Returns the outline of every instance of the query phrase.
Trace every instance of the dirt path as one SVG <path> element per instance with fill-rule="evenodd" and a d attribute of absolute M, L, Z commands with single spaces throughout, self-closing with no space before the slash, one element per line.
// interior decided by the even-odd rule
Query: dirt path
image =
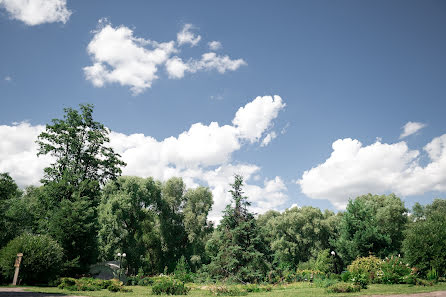
<path fill-rule="evenodd" d="M 46 293 L 41 293 L 25 291 L 26 288 L 22 288 L 18 287 L 19 288 L 9 287 L 0 287 L 0 297 L 57 297 L 55 296 L 62 297 L 83 297 L 81 296 L 76 296 L 70 295 L 70 296 L 62 294 Z"/>

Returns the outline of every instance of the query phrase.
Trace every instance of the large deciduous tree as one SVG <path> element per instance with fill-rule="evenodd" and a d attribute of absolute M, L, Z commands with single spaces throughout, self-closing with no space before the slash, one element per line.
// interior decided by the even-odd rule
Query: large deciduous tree
<path fill-rule="evenodd" d="M 446 199 L 435 199 L 432 204 L 423 207 L 420 205 L 415 205 L 413 213 L 416 215 L 416 220 L 410 224 L 405 234 L 405 238 L 403 244 L 404 257 L 411 265 L 417 268 L 425 275 L 429 269 L 435 269 L 439 275 L 444 276 L 446 273 Z"/>
<path fill-rule="evenodd" d="M 79 262 L 79 272 L 84 270 L 97 259 L 97 209 L 100 199 L 100 187 L 105 184 L 108 180 L 117 178 L 121 173 L 121 167 L 125 164 L 108 144 L 109 140 L 108 136 L 109 130 L 102 124 L 93 120 L 93 105 L 80 105 L 80 111 L 70 108 L 64 108 L 64 119 L 53 119 L 51 124 L 46 125 L 46 130 L 39 135 L 37 142 L 39 146 L 38 155 L 49 155 L 54 158 L 54 162 L 44 170 L 45 174 L 42 180 L 45 194 L 42 202 L 47 220 L 45 228 L 47 232 L 61 244 L 65 251 L 66 260 L 71 263 Z"/>
<path fill-rule="evenodd" d="M 367 256 L 371 253 L 382 258 L 394 254 L 400 253 L 401 249 L 401 245 L 404 237 L 403 232 L 407 225 L 408 220 L 407 215 L 407 210 L 400 198 L 393 194 L 387 195 L 374 195 L 368 194 L 349 201 L 346 211 L 343 216 L 340 226 L 340 235 L 336 243 L 337 250 L 343 259 L 345 264 L 351 263 L 355 259 L 360 256 Z"/>

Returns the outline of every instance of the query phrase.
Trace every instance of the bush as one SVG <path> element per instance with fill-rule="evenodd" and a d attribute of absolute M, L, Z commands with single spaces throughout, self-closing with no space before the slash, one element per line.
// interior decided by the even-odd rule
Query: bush
<path fill-rule="evenodd" d="M 188 265 L 184 256 L 182 256 L 178 261 L 174 271 L 174 274 L 175 278 L 183 282 L 192 282 L 193 279 L 192 274 L 190 271 L 189 265 Z"/>
<path fill-rule="evenodd" d="M 324 249 L 326 250 L 322 250 L 318 253 L 317 258 L 315 264 L 315 269 L 316 269 L 324 273 L 330 273 L 334 272 L 335 268 L 335 258 L 330 254 L 330 250 L 328 249 Z"/>
<path fill-rule="evenodd" d="M 438 276 L 437 272 L 435 268 L 431 268 L 427 273 L 426 276 L 427 280 L 432 281 L 436 281 L 438 280 Z"/>
<path fill-rule="evenodd" d="M 343 271 L 341 274 L 341 280 L 344 282 L 348 282 L 350 280 L 351 276 L 349 271 Z"/>
<path fill-rule="evenodd" d="M 169 277 L 165 276 L 167 277 L 162 277 L 156 280 L 153 285 L 152 288 L 152 293 L 156 295 L 166 294 L 169 295 L 187 295 L 187 294 L 190 290 L 190 288 L 186 287 L 183 282 L 173 278 Z"/>
<path fill-rule="evenodd" d="M 366 278 L 371 282 L 376 282 L 375 279 L 380 272 L 381 268 L 382 260 L 374 256 L 371 255 L 367 257 L 360 257 L 353 261 L 347 268 L 350 273 L 350 279 L 362 280 Z"/>
<path fill-rule="evenodd" d="M 247 284 L 242 286 L 241 285 L 241 289 L 245 291 L 250 293 L 251 292 L 269 292 L 273 289 L 272 288 L 270 285 L 266 286 L 261 286 L 254 284 Z"/>
<path fill-rule="evenodd" d="M 52 280 L 56 279 L 62 267 L 63 250 L 57 242 L 48 235 L 32 235 L 26 233 L 10 241 L 5 247 L 0 250 L 0 270 L 5 279 L 12 281 L 14 273 L 14 265 L 17 253 L 23 253 L 23 256 L 20 268 L 20 276 L 21 284 L 47 284 Z"/>
<path fill-rule="evenodd" d="M 385 259 L 381 264 L 381 271 L 378 276 L 379 282 L 385 284 L 398 284 L 410 282 L 409 276 L 412 272 L 412 269 L 407 265 L 405 265 L 400 257 L 393 257 Z"/>
<path fill-rule="evenodd" d="M 60 283 L 58 288 L 67 290 L 72 291 L 98 291 L 103 289 L 107 289 L 112 292 L 127 292 L 132 291 L 123 287 L 122 283 L 118 280 L 105 280 L 90 278 L 83 278 L 77 279 L 66 277 L 60 279 Z"/>
<path fill-rule="evenodd" d="M 218 286 L 213 286 L 209 287 L 209 290 L 213 295 L 218 296 L 243 296 L 248 294 L 248 292 L 244 290 L 242 290 L 236 287 Z"/>
<path fill-rule="evenodd" d="M 360 286 L 348 283 L 342 283 L 337 283 L 327 288 L 327 292 L 330 293 L 343 293 L 358 292 L 362 289 L 361 288 Z"/>
<path fill-rule="evenodd" d="M 297 270 L 295 274 L 295 280 L 293 281 L 312 281 L 317 278 L 321 278 L 324 279 L 326 274 L 318 270 Z"/>

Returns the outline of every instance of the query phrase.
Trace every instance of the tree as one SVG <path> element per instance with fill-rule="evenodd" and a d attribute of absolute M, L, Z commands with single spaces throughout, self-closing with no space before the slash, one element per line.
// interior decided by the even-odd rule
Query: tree
<path fill-rule="evenodd" d="M 147 273 L 155 273 L 159 271 L 160 265 L 159 261 L 160 253 L 159 237 L 158 230 L 155 230 L 156 213 L 154 209 L 156 201 L 160 199 L 161 191 L 161 186 L 159 182 L 155 182 L 152 178 L 126 177 L 121 177 L 114 181 L 109 182 L 104 188 L 101 203 L 99 207 L 99 223 L 100 225 L 99 236 L 100 258 L 105 261 L 115 259 L 117 252 L 126 253 L 126 260 L 130 273 L 136 274 L 141 267 Z"/>
<path fill-rule="evenodd" d="M 8 227 L 11 223 L 10 218 L 7 214 L 9 208 L 12 200 L 20 196 L 20 190 L 15 182 L 8 173 L 1 173 L 0 176 L 0 248 L 7 244 L 13 237 Z"/>
<path fill-rule="evenodd" d="M 259 229 L 253 214 L 248 211 L 249 203 L 246 196 L 243 195 L 243 178 L 239 175 L 235 175 L 235 180 L 230 191 L 232 195 L 234 205 L 230 204 L 226 207 L 221 223 L 217 228 L 207 249 L 211 250 L 212 261 L 207 267 L 211 274 L 217 277 L 231 278 L 235 281 L 248 282 L 253 282 L 262 280 L 265 275 L 268 268 L 268 264 L 264 258 L 265 247 L 261 239 Z"/>
<path fill-rule="evenodd" d="M 402 200 L 393 194 L 380 196 L 370 194 L 357 197 L 355 200 L 350 200 L 341 221 L 340 228 L 340 235 L 336 243 L 337 250 L 346 265 L 358 257 L 363 257 L 367 256 L 371 253 L 382 258 L 394 254 L 399 254 L 401 250 L 401 245 L 404 237 L 403 233 L 408 222 L 407 211 Z"/>
<path fill-rule="evenodd" d="M 335 235 L 336 227 L 335 215 L 331 212 L 322 213 L 319 209 L 312 207 L 304 207 L 300 208 L 294 207 L 284 211 L 283 213 L 275 215 L 268 214 L 271 218 L 267 222 L 263 228 L 271 248 L 274 253 L 274 262 L 281 267 L 287 267 L 292 269 L 296 269 L 299 263 L 307 261 L 316 256 L 320 250 L 331 248 L 330 241 L 331 236 Z M 262 216 L 259 220 L 263 220 Z"/>
<path fill-rule="evenodd" d="M 66 181 L 70 186 L 78 186 L 86 180 L 98 181 L 102 186 L 110 179 L 114 179 L 122 173 L 121 166 L 125 166 L 125 163 L 119 159 L 119 155 L 115 153 L 111 147 L 105 146 L 109 141 L 109 130 L 102 124 L 93 120 L 93 106 L 88 104 L 84 105 L 80 104 L 80 112 L 71 108 L 64 108 L 64 119 L 52 119 L 52 125 L 46 125 L 46 131 L 41 133 L 38 137 L 39 150 L 38 155 L 52 155 L 56 160 L 51 166 L 44 169 L 45 173 L 43 181 L 44 185 L 50 182 Z"/>
<path fill-rule="evenodd" d="M 206 261 L 205 256 L 205 246 L 206 242 L 213 231 L 213 227 L 212 223 L 208 221 L 208 215 L 213 203 L 212 193 L 207 187 L 199 187 L 188 190 L 185 195 L 186 202 L 183 210 L 184 218 L 184 226 L 188 237 L 189 247 L 188 255 L 190 255 L 190 261 L 192 265 L 192 268 L 196 270 L 200 265 Z"/>
<path fill-rule="evenodd" d="M 80 105 L 80 111 L 70 108 L 64 108 L 64 119 L 53 119 L 52 124 L 46 126 L 46 130 L 39 135 L 37 142 L 39 146 L 38 155 L 50 155 L 55 158 L 55 162 L 45 169 L 45 175 L 42 181 L 44 188 L 41 202 L 44 207 L 44 216 L 47 220 L 45 227 L 47 232 L 62 245 L 65 251 L 66 261 L 72 263 L 78 260 L 80 269 L 76 272 L 85 271 L 91 263 L 95 262 L 97 255 L 97 209 L 100 199 L 100 187 L 110 180 L 116 179 L 121 173 L 121 167 L 126 164 L 120 160 L 118 155 L 107 145 L 109 130 L 102 124 L 93 120 L 93 105 Z"/>
<path fill-rule="evenodd" d="M 446 275 L 446 200 L 442 199 L 436 199 L 433 203 L 424 207 L 423 215 L 420 215 L 416 221 L 411 223 L 405 233 L 405 238 L 403 244 L 404 257 L 410 264 L 418 269 L 425 275 L 432 268 L 436 270 L 439 275 Z M 421 208 L 416 204 L 416 210 L 419 214 Z"/>

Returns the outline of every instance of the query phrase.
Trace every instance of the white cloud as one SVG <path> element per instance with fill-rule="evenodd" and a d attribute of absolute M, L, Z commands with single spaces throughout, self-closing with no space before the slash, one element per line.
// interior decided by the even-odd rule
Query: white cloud
<path fill-rule="evenodd" d="M 199 71 L 205 71 L 216 70 L 223 75 L 227 71 L 234 71 L 247 63 L 243 59 L 239 59 L 233 60 L 228 56 L 219 56 L 215 53 L 212 52 L 203 54 L 200 60 L 189 59 L 189 61 L 185 62 L 180 58 L 176 56 L 168 60 L 166 64 L 166 69 L 170 78 L 183 78 L 186 71 L 191 73 L 195 73 Z"/>
<path fill-rule="evenodd" d="M 240 107 L 235 116 L 232 122 L 236 126 L 240 133 L 241 137 L 247 139 L 251 142 L 258 141 L 264 131 L 269 128 L 272 123 L 272 119 L 277 118 L 278 112 L 284 108 L 286 104 L 282 102 L 281 96 L 265 96 L 261 97 L 259 96 L 252 101 L 245 105 L 245 107 Z"/>
<path fill-rule="evenodd" d="M 221 42 L 217 41 L 212 41 L 208 43 L 208 45 L 210 49 L 210 50 L 215 51 L 216 51 L 222 48 L 222 46 Z"/>
<path fill-rule="evenodd" d="M 192 46 L 196 46 L 199 42 L 201 40 L 201 36 L 200 35 L 196 35 L 190 31 L 194 28 L 192 24 L 185 24 L 182 30 L 178 33 L 177 34 L 177 41 L 180 46 L 184 44 L 189 44 Z"/>
<path fill-rule="evenodd" d="M 9 172 L 10 174 L 20 186 L 33 185 L 37 185 L 43 176 L 43 169 L 50 164 L 50 158 L 45 156 L 37 157 L 38 146 L 36 144 L 37 136 L 43 131 L 45 127 L 41 125 L 33 126 L 26 122 L 22 122 L 12 126 L 0 125 L 0 172 Z"/>
<path fill-rule="evenodd" d="M 348 138 L 335 141 L 332 146 L 333 150 L 332 154 L 324 163 L 304 172 L 301 179 L 296 183 L 300 184 L 302 192 L 309 197 L 317 199 L 327 199 L 332 202 L 334 206 L 340 209 L 345 207 L 349 198 L 354 198 L 360 195 L 370 193 L 382 194 L 388 192 L 394 192 L 401 196 L 418 195 L 430 191 L 446 191 L 446 134 L 434 139 L 422 149 L 431 161 L 424 167 L 420 165 L 419 160 L 420 152 L 416 150 L 410 150 L 404 141 L 392 144 L 382 143 L 378 141 L 368 146 L 363 146 L 359 141 Z"/>
<path fill-rule="evenodd" d="M 130 86 L 133 93 L 138 94 L 151 86 L 153 80 L 158 79 L 156 73 L 159 65 L 165 63 L 171 54 L 175 52 L 174 42 L 159 43 L 141 38 L 134 37 L 132 30 L 124 26 L 114 28 L 105 20 L 100 20 L 102 27 L 96 31 L 92 40 L 89 44 L 87 50 L 95 64 L 84 68 L 85 75 L 96 87 L 101 87 L 106 83 L 112 83 L 116 82 L 121 84 Z"/>
<path fill-rule="evenodd" d="M 66 6 L 66 0 L 0 0 L 0 6 L 3 6 L 8 12 L 13 19 L 16 19 L 21 21 L 28 25 L 32 26 L 47 23 L 59 22 L 66 23 L 71 15 L 71 11 L 68 10 Z"/>
<path fill-rule="evenodd" d="M 271 141 L 277 137 L 277 135 L 275 131 L 271 131 L 273 132 L 268 133 L 264 138 L 262 141 L 261 146 L 263 147 L 268 145 Z"/>
<path fill-rule="evenodd" d="M 213 53 L 204 53 L 200 60 L 189 59 L 186 63 L 179 56 L 171 56 L 175 54 L 180 54 L 180 49 L 176 46 L 186 43 L 195 45 L 202 37 L 193 35 L 190 31 L 191 25 L 187 24 L 178 35 L 178 42 L 172 41 L 162 43 L 134 36 L 133 30 L 124 26 L 114 27 L 105 19 L 100 19 L 99 28 L 94 31 L 94 35 L 87 48 L 93 64 L 83 68 L 85 76 L 95 87 L 102 87 L 109 83 L 118 83 L 124 86 L 130 86 L 132 93 L 136 95 L 151 87 L 153 82 L 159 77 L 157 73 L 160 67 L 165 67 L 169 78 L 174 79 L 184 78 L 185 72 L 195 73 L 195 72 L 214 69 L 223 74 L 227 71 L 235 71 L 241 66 L 246 64 L 245 60 L 239 59 L 232 60 L 229 56 L 220 56 Z"/>
<path fill-rule="evenodd" d="M 128 165 L 123 170 L 123 175 L 133 175 L 145 177 L 152 176 L 157 179 L 164 180 L 174 176 L 181 176 L 189 187 L 195 187 L 201 184 L 209 186 L 213 193 L 215 202 L 211 216 L 214 220 L 218 220 L 224 207 L 232 200 L 229 192 L 229 183 L 233 182 L 233 175 L 237 173 L 243 175 L 247 183 L 246 192 L 253 203 L 253 209 L 257 212 L 263 212 L 271 208 L 279 208 L 286 200 L 286 187 L 280 177 L 265 181 L 263 186 L 253 185 L 250 181 L 258 179 L 260 167 L 253 164 L 234 163 L 231 155 L 242 147 L 246 131 L 245 125 L 242 134 L 238 125 L 221 125 L 216 122 L 212 122 L 208 125 L 197 123 L 193 124 L 188 130 L 181 133 L 176 137 L 169 137 L 159 141 L 152 137 L 141 134 L 132 134 L 128 135 L 112 131 L 110 135 L 110 144 Z M 37 184 L 43 173 L 43 169 L 50 164 L 50 158 L 36 158 L 37 148 L 35 141 L 38 134 L 44 130 L 44 126 L 32 126 L 26 122 L 15 126 L 0 126 L 0 172 L 6 171 L 10 172 L 12 177 L 22 186 L 32 184 Z M 270 107 L 266 108 L 270 112 L 263 115 L 270 120 L 260 128 L 249 124 L 248 120 L 257 120 L 257 117 L 251 117 L 249 112 L 237 113 L 236 117 L 246 125 L 257 130 L 253 134 L 261 136 L 266 133 L 268 128 L 284 104 L 280 104 L 279 109 Z M 275 102 L 282 101 L 279 96 L 258 97 L 252 101 L 258 104 L 270 105 Z M 247 103 L 244 110 L 251 110 Z M 250 118 L 244 120 L 245 115 Z"/>
<path fill-rule="evenodd" d="M 6 76 L 4 79 L 5 81 L 9 82 L 13 79 L 9 76 Z"/>
<path fill-rule="evenodd" d="M 402 133 L 399 138 L 401 139 L 413 134 L 414 134 L 423 128 L 426 127 L 426 124 L 418 122 L 410 122 L 410 121 L 406 123 L 403 128 L 404 131 Z"/>

